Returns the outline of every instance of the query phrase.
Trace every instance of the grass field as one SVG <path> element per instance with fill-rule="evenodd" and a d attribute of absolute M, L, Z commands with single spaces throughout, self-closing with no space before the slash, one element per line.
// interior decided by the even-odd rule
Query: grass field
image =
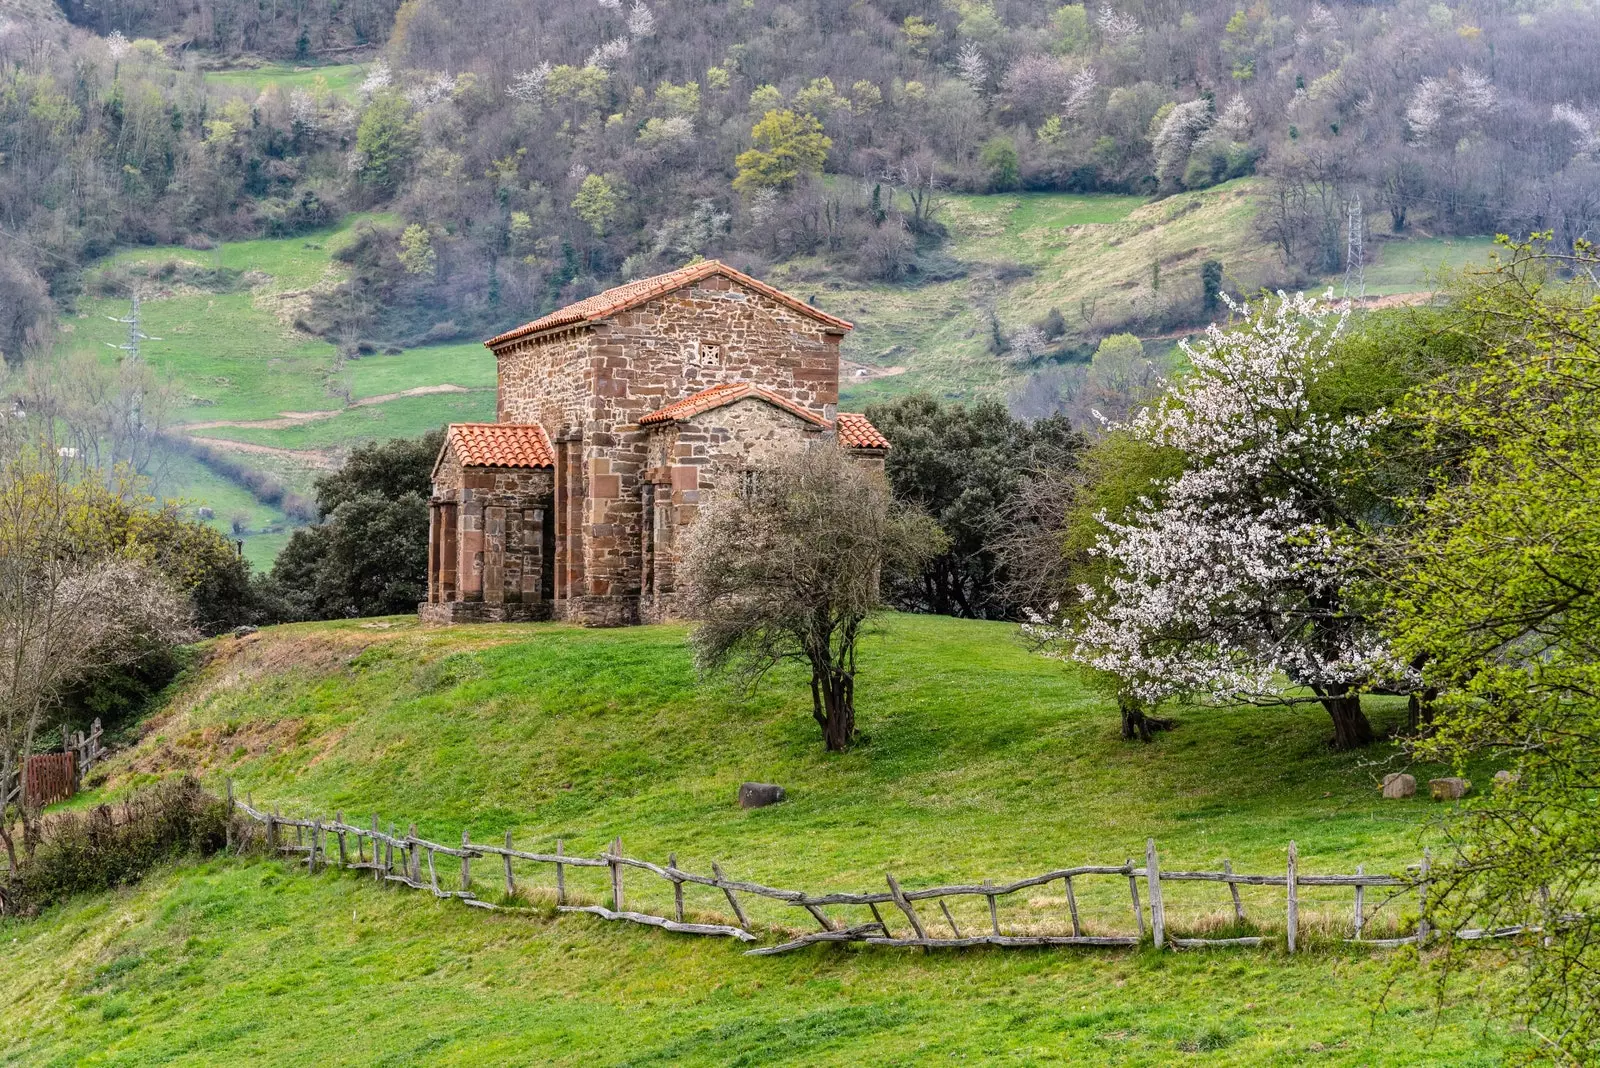
<path fill-rule="evenodd" d="M 312 91 L 324 90 L 343 97 L 352 97 L 368 73 L 368 64 L 362 63 L 318 65 L 298 65 L 286 63 L 265 63 L 254 67 L 207 72 L 204 77 L 208 87 L 228 89 L 235 88 L 258 93 L 273 84 L 286 92 L 302 89 Z"/>
<path fill-rule="evenodd" d="M 513 828 L 519 845 L 592 853 L 620 834 L 629 853 L 701 870 L 717 859 L 731 876 L 811 889 L 877 889 L 887 869 L 911 887 L 954 879 L 1007 879 L 1068 863 L 1121 862 L 1155 835 L 1169 867 L 1200 867 L 1230 856 L 1238 870 L 1281 871 L 1288 839 L 1298 841 L 1303 871 L 1396 870 L 1418 856 L 1443 805 L 1379 800 L 1375 778 L 1399 764 L 1386 744 L 1356 755 L 1328 752 L 1326 720 L 1315 710 L 1182 709 L 1178 728 L 1147 747 L 1118 741 L 1114 711 L 1059 665 L 1027 654 L 1008 625 L 891 616 L 865 646 L 858 695 L 864 744 L 843 756 L 822 752 L 801 677 L 784 671 L 754 695 L 694 678 L 678 626 L 595 632 L 557 625 L 427 629 L 405 619 L 277 627 L 248 640 L 220 639 L 112 772 L 109 793 L 182 767 L 295 813 L 378 814 L 446 842 L 468 826 L 481 841 Z M 1433 985 L 1391 956 L 1342 946 L 1333 925 L 1348 915 L 1349 893 L 1306 891 L 1310 951 L 965 951 L 934 954 L 821 946 L 779 958 L 743 958 L 734 945 L 570 916 L 497 917 L 337 873 L 308 877 L 280 861 L 224 859 L 184 864 L 123 893 L 87 899 L 4 929 L 15 965 L 0 975 L 0 1035 L 9 1063 L 272 1063 L 897 1064 L 957 1062 L 1143 1064 L 1500 1064 L 1517 1038 L 1483 1013 L 1504 977 L 1492 948 L 1464 982 L 1475 995 L 1434 1013 Z M 1200 929 L 1229 908 L 1215 887 L 1183 883 L 1167 895 L 1174 929 Z M 1087 926 L 1097 931 L 1131 928 L 1125 882 L 1078 888 Z M 1058 884 L 1002 911 L 1002 923 L 1064 923 Z M 786 785 L 788 802 L 748 813 L 732 803 L 737 783 L 751 778 Z M 1282 893 L 1246 888 L 1246 906 L 1269 934 L 1281 930 Z M 629 878 L 632 908 L 668 909 L 671 891 Z M 689 887 L 690 912 L 711 918 L 727 906 Z M 599 900 L 601 879 L 574 873 L 574 892 Z M 773 904 L 753 924 L 797 923 Z M 1403 922 L 1404 903 L 1388 907 L 1379 922 Z"/>
<path fill-rule="evenodd" d="M 141 284 L 141 326 L 154 339 L 143 344 L 140 356 L 174 383 L 179 399 L 175 428 L 224 449 L 246 448 L 239 458 L 306 496 L 316 474 L 334 465 L 356 443 L 395 436 L 413 436 L 448 422 L 494 418 L 494 357 L 475 342 L 341 360 L 331 344 L 295 329 L 293 320 L 315 287 L 335 282 L 342 274 L 332 254 L 362 220 L 388 221 L 385 216 L 351 216 L 335 228 L 295 238 L 227 243 L 208 251 L 166 247 L 124 251 L 103 262 L 97 269 L 142 271 L 172 262 L 243 272 L 235 286 L 216 292 L 181 284 Z M 287 537 L 285 515 L 187 456 L 171 455 L 154 471 L 156 492 L 213 508 L 217 527 L 229 530 L 233 516 L 246 516 L 245 551 L 254 566 L 267 567 Z M 114 358 L 108 346 L 124 340 L 126 328 L 111 319 L 128 314 L 126 299 L 84 297 L 63 330 L 61 349 Z"/>

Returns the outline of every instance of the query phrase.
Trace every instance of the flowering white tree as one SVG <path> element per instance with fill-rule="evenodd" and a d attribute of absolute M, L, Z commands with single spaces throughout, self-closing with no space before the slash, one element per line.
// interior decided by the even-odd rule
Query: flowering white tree
<path fill-rule="evenodd" d="M 1368 743 L 1373 734 L 1359 703 L 1362 689 L 1397 681 L 1407 674 L 1376 635 L 1355 598 L 1360 521 L 1347 506 L 1347 477 L 1384 415 L 1327 415 L 1312 402 L 1311 388 L 1326 368 L 1348 312 L 1311 298 L 1279 294 L 1277 302 L 1233 308 L 1245 323 L 1229 333 L 1213 324 L 1200 344 L 1183 346 L 1192 370 L 1156 403 L 1117 428 L 1148 446 L 1177 452 L 1182 472 L 1160 481 L 1121 516 L 1098 515 L 1101 530 L 1092 552 L 1104 570 L 1098 584 L 1081 586 L 1077 617 L 1062 626 L 1038 620 L 1029 631 L 1064 656 L 1117 677 L 1120 695 L 1147 708 L 1176 693 L 1202 693 L 1219 699 L 1279 703 L 1318 700 L 1334 720 L 1336 747 L 1349 748 Z M 1315 696 L 1286 694 L 1279 682 L 1283 675 Z"/>
<path fill-rule="evenodd" d="M 981 93 L 986 86 L 989 75 L 989 63 L 975 43 L 967 42 L 958 54 L 956 60 L 957 75 L 975 91 Z"/>

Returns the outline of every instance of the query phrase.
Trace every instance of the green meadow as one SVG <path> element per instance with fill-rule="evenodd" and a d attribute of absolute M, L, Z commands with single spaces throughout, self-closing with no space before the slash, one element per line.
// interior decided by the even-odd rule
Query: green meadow
<path fill-rule="evenodd" d="M 83 805 L 181 769 L 291 815 L 379 816 L 440 842 L 513 836 L 520 847 L 592 854 L 617 835 L 631 855 L 785 887 L 856 891 L 881 888 L 890 871 L 908 888 L 987 878 L 1003 881 L 1074 863 L 1119 863 L 1156 838 L 1166 866 L 1279 873 L 1294 839 L 1303 872 L 1401 871 L 1438 837 L 1442 803 L 1381 800 L 1376 780 L 1403 762 L 1388 742 L 1356 754 L 1331 753 L 1318 709 L 1178 708 L 1176 728 L 1148 746 L 1120 742 L 1115 710 L 1064 666 L 1025 651 L 1010 625 L 889 615 L 865 643 L 858 692 L 862 744 L 844 755 L 823 752 L 802 676 L 783 669 L 754 693 L 694 676 L 680 626 L 601 631 L 554 625 L 436 628 L 403 618 L 289 626 L 209 643 Z M 8 1063 L 279 1063 L 824 1064 L 1001 1063 L 1381 1065 L 1501 1063 L 1522 1040 L 1489 1012 L 1506 973 L 1493 946 L 1445 994 L 1402 955 L 1348 945 L 1349 890 L 1304 889 L 1302 952 L 1284 952 L 1282 889 L 1245 888 L 1246 927 L 1268 936 L 1267 948 L 1191 952 L 1063 949 L 937 951 L 822 945 L 779 957 L 743 957 L 739 945 L 553 911 L 550 871 L 518 866 L 520 914 L 491 914 L 334 870 L 309 877 L 289 860 L 232 857 L 181 863 L 126 891 L 82 899 L 4 929 L 16 965 L 0 977 L 0 1034 Z M 1219 886 L 1169 883 L 1169 928 L 1180 934 L 1232 927 L 1230 902 Z M 1084 927 L 1098 934 L 1133 930 L 1126 879 L 1078 880 Z M 1059 882 L 1004 899 L 999 922 L 1011 930 L 1061 930 L 1068 920 Z M 770 944 L 807 925 L 782 904 L 748 900 L 751 926 Z M 790 799 L 767 809 L 739 810 L 733 794 L 746 779 L 782 783 Z M 670 911 L 668 884 L 630 872 L 629 908 Z M 1410 929 L 1415 902 L 1373 897 L 1372 931 Z M 727 903 L 706 888 L 686 888 L 691 917 L 728 922 Z M 572 868 L 568 886 L 577 900 L 604 901 L 603 877 Z M 958 925 L 987 923 L 981 898 L 954 905 Z M 474 882 L 491 895 L 499 869 L 479 860 Z M 1403 708 L 1375 708 L 1380 732 L 1397 726 Z"/>

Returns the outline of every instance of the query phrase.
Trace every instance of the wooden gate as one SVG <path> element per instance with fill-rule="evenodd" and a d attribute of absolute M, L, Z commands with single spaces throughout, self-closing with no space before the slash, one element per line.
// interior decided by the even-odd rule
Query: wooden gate
<path fill-rule="evenodd" d="M 76 754 L 71 752 L 28 756 L 26 763 L 24 796 L 28 804 L 41 807 L 71 797 L 76 791 Z"/>

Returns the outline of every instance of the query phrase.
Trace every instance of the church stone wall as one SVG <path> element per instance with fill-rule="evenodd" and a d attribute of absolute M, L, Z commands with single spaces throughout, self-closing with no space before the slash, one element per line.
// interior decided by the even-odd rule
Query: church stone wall
<path fill-rule="evenodd" d="M 754 382 L 830 421 L 837 408 L 840 333 L 770 297 L 714 275 L 588 328 L 508 343 L 499 353 L 499 422 L 541 422 L 572 473 L 556 472 L 574 503 L 556 558 L 571 552 L 569 595 L 558 610 L 567 619 L 613 626 L 638 621 L 643 572 L 644 475 L 650 463 L 647 435 L 636 420 L 669 403 L 723 382 Z M 561 440 L 577 442 L 563 451 Z"/>

